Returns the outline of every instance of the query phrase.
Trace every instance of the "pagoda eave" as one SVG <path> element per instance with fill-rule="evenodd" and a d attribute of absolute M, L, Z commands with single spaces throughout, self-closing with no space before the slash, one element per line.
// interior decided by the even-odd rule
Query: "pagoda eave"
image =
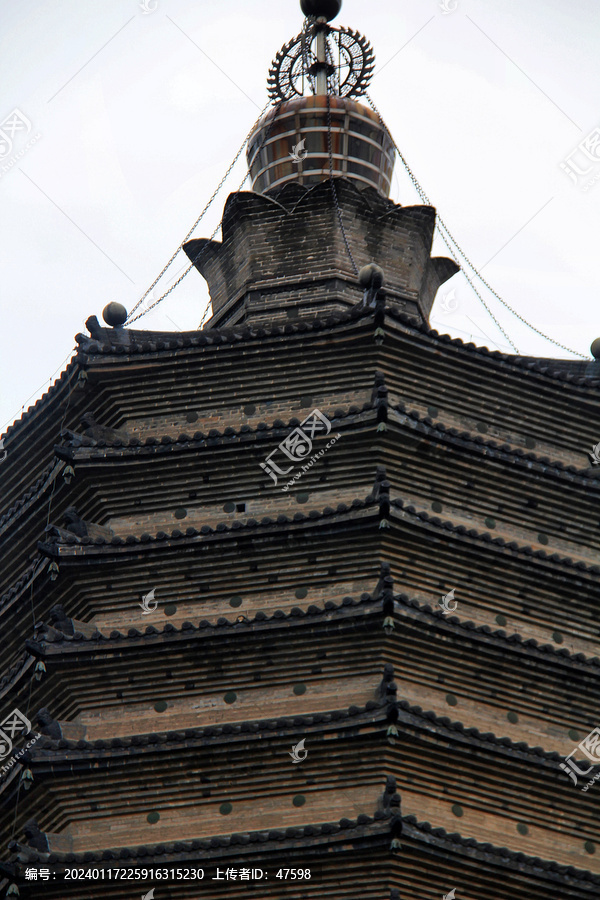
<path fill-rule="evenodd" d="M 402 889 L 409 884 L 421 892 L 431 887 L 433 869 L 437 889 L 442 890 L 450 884 L 462 883 L 466 873 L 480 872 L 496 889 L 495 900 L 510 900 L 519 886 L 519 900 L 536 900 L 557 890 L 565 900 L 579 900 L 596 897 L 600 876 L 584 869 L 561 865 L 445 831 L 411 815 L 397 819 L 388 811 L 373 816 L 362 815 L 354 820 L 343 818 L 336 822 L 268 832 L 252 832 L 201 840 L 184 841 L 133 848 L 124 856 L 109 850 L 80 853 L 44 853 L 17 842 L 11 842 L 12 862 L 0 864 L 0 870 L 13 877 L 27 865 L 46 865 L 54 872 L 61 872 L 68 867 L 170 868 L 174 865 L 190 865 L 224 869 L 245 859 L 250 866 L 270 869 L 303 863 L 320 869 L 322 889 L 334 900 L 343 900 L 356 883 L 356 874 L 350 862 L 354 856 L 358 864 L 368 861 L 389 867 L 388 881 Z M 75 884 L 45 885 L 44 895 L 51 899 L 68 896 L 80 897 L 80 885 Z M 106 891 L 106 884 L 87 882 L 86 890 L 91 898 L 102 897 Z M 401 851 L 391 850 L 392 835 L 399 832 Z M 120 899 L 130 896 L 130 884 L 124 883 L 124 893 L 114 894 Z M 212 890 L 204 895 L 210 900 L 219 895 Z M 345 883 L 344 870 L 352 881 Z M 400 893 L 392 891 L 390 897 L 400 897 Z"/>

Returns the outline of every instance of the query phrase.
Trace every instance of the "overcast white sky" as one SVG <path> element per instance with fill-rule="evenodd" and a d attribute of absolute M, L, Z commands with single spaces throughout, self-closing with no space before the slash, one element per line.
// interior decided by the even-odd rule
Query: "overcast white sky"
<path fill-rule="evenodd" d="M 176 249 L 230 163 L 266 100 L 266 73 L 277 50 L 303 27 L 298 0 L 144 0 L 152 12 L 144 12 L 142 0 L 0 0 L 0 220 L 0 431 L 42 394 L 67 357 L 87 317 L 117 299 L 130 310 Z M 600 127 L 600 19 L 596 0 L 346 0 L 336 23 L 356 28 L 370 38 L 378 61 L 370 92 L 414 172 L 463 249 L 501 296 L 539 329 L 582 354 L 599 334 L 600 143 L 595 144 L 594 129 Z M 435 328 L 493 348 L 511 349 L 460 273 L 441 290 L 431 320 Z M 195 271 L 135 327 L 179 330 L 197 328 L 209 298 L 203 278 Z M 522 354 L 565 357 L 570 355 L 534 334 L 485 291 L 486 301 Z M 244 156 L 194 235 L 209 236 L 219 221 L 228 192 L 237 190 L 246 170 Z M 398 162 L 391 197 L 406 206 L 420 201 Z M 2 124 L 16 108 L 24 118 L 10 149 L 1 140 L 11 125 Z M 575 184 L 559 166 L 567 159 L 585 174 Z M 445 245 L 436 237 L 434 254 L 447 255 Z M 172 272 L 178 274 L 187 259 L 182 253 Z M 454 289 L 445 313 L 440 300 Z M 587 153 L 573 151 L 588 138 Z"/>

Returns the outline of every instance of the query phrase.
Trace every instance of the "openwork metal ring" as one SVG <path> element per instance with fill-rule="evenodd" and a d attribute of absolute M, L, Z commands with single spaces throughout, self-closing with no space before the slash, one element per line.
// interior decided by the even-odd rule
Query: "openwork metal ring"
<path fill-rule="evenodd" d="M 328 93 L 350 98 L 364 94 L 371 80 L 374 68 L 375 56 L 369 41 L 358 32 L 345 28 L 336 28 L 328 27 L 326 41 Z M 275 58 L 269 70 L 268 85 L 269 94 L 273 102 L 289 100 L 304 95 L 306 85 L 313 89 L 313 72 L 317 64 L 316 56 L 312 48 L 312 36 L 310 31 L 303 31 L 282 47 Z"/>

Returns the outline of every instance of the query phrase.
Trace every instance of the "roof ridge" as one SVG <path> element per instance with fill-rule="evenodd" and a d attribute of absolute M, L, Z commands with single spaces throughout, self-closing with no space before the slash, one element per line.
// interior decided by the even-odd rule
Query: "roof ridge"
<path fill-rule="evenodd" d="M 558 565 L 595 575 L 600 574 L 600 565 L 589 565 L 581 561 L 575 562 L 569 557 L 563 557 L 556 553 L 550 554 L 543 550 L 534 550 L 530 545 L 521 545 L 514 541 L 507 542 L 502 537 L 493 537 L 487 532 L 481 532 L 473 528 L 468 529 L 465 525 L 455 525 L 449 521 L 443 521 L 437 516 L 431 516 L 424 510 L 418 512 L 412 503 L 407 504 L 400 498 L 390 500 L 390 506 L 432 525 L 436 528 L 485 543 L 494 545 L 503 551 L 507 550 L 534 558 L 549 561 Z"/>
<path fill-rule="evenodd" d="M 130 338 L 128 343 L 113 343 L 80 333 L 75 336 L 75 340 L 85 353 L 90 355 L 115 353 L 122 355 L 192 348 L 214 344 L 235 343 L 245 340 L 252 340 L 313 331 L 320 331 L 374 315 L 374 310 L 357 305 L 346 312 L 333 311 L 322 317 L 302 318 L 298 321 L 278 323 L 226 325 L 222 327 L 180 332 L 157 332 L 122 329 Z M 110 337 L 111 329 L 103 329 L 106 333 L 106 337 Z"/>
<path fill-rule="evenodd" d="M 117 860 L 136 858 L 139 853 L 144 857 L 157 853 L 161 855 L 168 854 L 225 848 L 232 846 L 259 843 L 263 848 L 268 841 L 276 842 L 328 835 L 332 835 L 359 827 L 375 827 L 380 824 L 384 825 L 383 831 L 386 835 L 389 830 L 389 823 L 396 817 L 388 811 L 375 811 L 373 815 L 360 814 L 354 820 L 343 817 L 336 822 L 258 831 L 234 833 L 193 840 L 162 842 L 157 844 L 139 845 L 135 848 L 121 848 L 98 851 L 80 851 L 79 853 L 41 852 L 25 844 L 12 840 L 7 847 L 13 852 L 23 852 L 27 854 L 28 863 L 35 861 L 43 861 L 51 864 L 82 861 L 87 862 Z"/>
<path fill-rule="evenodd" d="M 254 428 L 247 424 L 240 425 L 237 430 L 232 426 L 226 426 L 221 430 L 212 427 L 207 433 L 200 431 L 194 432 L 193 437 L 183 431 L 176 439 L 167 434 L 157 437 L 148 436 L 144 441 L 133 437 L 127 442 L 118 439 L 114 441 L 98 440 L 81 435 L 81 441 L 68 440 L 63 445 L 57 445 L 56 449 L 67 448 L 76 450 L 82 448 L 118 448 L 122 450 L 136 450 L 166 446 L 174 447 L 178 445 L 206 443 L 210 446 L 222 443 L 229 439 L 269 432 L 283 431 L 300 426 L 301 420 L 296 416 L 292 416 L 287 423 L 278 417 L 270 424 L 263 421 L 258 422 Z M 338 407 L 333 411 L 323 413 L 332 421 L 372 412 L 374 408 L 373 401 L 365 401 L 361 408 L 357 403 L 346 407 Z"/>
<path fill-rule="evenodd" d="M 218 739 L 224 736 L 239 735 L 254 735 L 269 731 L 280 731 L 284 729 L 327 725 L 331 724 L 340 727 L 343 720 L 354 719 L 381 709 L 381 722 L 385 723 L 388 702 L 382 699 L 368 701 L 361 706 L 351 705 L 344 709 L 337 708 L 322 712 L 298 715 L 281 716 L 181 729 L 130 735 L 120 738 L 96 739 L 92 741 L 81 739 L 53 739 L 46 737 L 44 743 L 30 751 L 34 757 L 42 750 L 56 751 L 61 750 L 80 750 L 86 754 L 96 750 L 118 750 L 141 749 L 151 746 L 169 743 L 209 739 Z"/>
<path fill-rule="evenodd" d="M 324 316 L 267 326 L 242 324 L 185 332 L 148 332 L 127 329 L 129 344 L 101 341 L 80 332 L 74 338 L 85 352 L 94 355 L 115 353 L 121 355 L 183 349 L 219 343 L 234 343 L 243 340 L 308 332 L 334 328 L 362 318 L 375 315 L 376 311 L 359 303 L 347 312 L 335 311 Z M 440 333 L 429 325 L 397 309 L 392 304 L 382 306 L 382 312 L 393 320 L 412 330 L 415 337 L 424 336 L 433 340 L 439 345 L 449 345 L 470 355 L 485 356 L 503 365 L 508 365 L 520 374 L 530 374 L 535 377 L 547 379 L 561 387 L 576 387 L 588 392 L 600 386 L 600 370 L 598 376 L 576 375 L 556 369 L 550 369 L 547 358 L 532 358 L 492 351 L 485 347 Z M 592 366 L 595 361 L 591 357 L 587 362 Z M 108 336 L 111 329 L 104 329 Z"/>
<path fill-rule="evenodd" d="M 515 741 L 506 736 L 500 737 L 491 732 L 484 733 L 474 726 L 465 726 L 462 721 L 439 715 L 433 711 L 424 711 L 421 706 L 410 704 L 408 700 L 391 701 L 382 698 L 371 700 L 360 706 L 352 705 L 346 708 L 337 708 L 321 712 L 238 721 L 230 723 L 128 735 L 124 737 L 90 740 L 46 737 L 44 743 L 30 752 L 35 757 L 39 751 L 80 750 L 86 754 L 94 750 L 128 750 L 191 740 L 219 739 L 224 736 L 239 735 L 253 736 L 268 731 L 333 724 L 338 728 L 343 726 L 341 721 L 374 714 L 373 722 L 385 723 L 391 706 L 420 720 L 424 728 L 430 724 L 445 732 L 457 732 L 463 737 L 477 741 L 482 744 L 491 744 L 500 750 L 504 749 L 552 762 L 564 759 L 557 751 L 548 751 L 541 747 L 532 747 L 523 741 Z M 399 715 L 404 724 L 412 724 L 407 717 Z"/>
<path fill-rule="evenodd" d="M 48 564 L 48 559 L 43 557 L 41 554 L 36 552 L 30 564 L 21 574 L 17 581 L 12 584 L 4 594 L 0 596 L 0 615 L 4 608 L 23 588 L 27 586 L 31 580 L 36 578 Z M 35 573 L 35 568 L 39 563 L 39 570 Z"/>
<path fill-rule="evenodd" d="M 600 368 L 597 376 L 590 377 L 565 373 L 559 370 L 550 371 L 548 366 L 541 365 L 533 358 L 503 353 L 499 351 L 491 351 L 484 345 L 478 346 L 472 342 L 465 342 L 459 338 L 453 338 L 447 334 L 442 334 L 425 323 L 417 320 L 405 313 L 386 305 L 383 312 L 394 320 L 414 330 L 416 336 L 423 335 L 432 339 L 438 344 L 451 345 L 472 355 L 485 356 L 502 364 L 511 366 L 521 374 L 528 373 L 538 377 L 547 378 L 553 382 L 562 382 L 561 387 L 565 387 L 566 383 L 571 387 L 575 386 L 587 391 L 600 386 Z M 595 359 L 591 358 L 587 362 L 592 365 Z M 547 358 L 538 358 L 542 361 L 547 362 Z"/>
<path fill-rule="evenodd" d="M 251 516 L 244 524 L 236 519 L 230 524 L 221 522 L 215 527 L 203 525 L 198 528 L 191 526 L 186 528 L 185 534 L 179 529 L 173 529 L 170 535 L 161 530 L 153 536 L 146 532 L 138 536 L 128 535 L 125 539 L 116 535 L 109 539 L 104 537 L 77 537 L 73 534 L 63 541 L 59 539 L 54 542 L 38 542 L 38 548 L 43 554 L 51 556 L 53 547 L 75 544 L 79 546 L 117 546 L 145 544 L 205 536 L 212 534 L 235 532 L 244 529 L 252 529 L 262 526 L 267 527 L 271 525 L 299 524 L 354 512 L 377 505 L 377 500 L 370 495 L 363 499 L 356 498 L 349 503 L 338 503 L 335 510 L 328 505 L 321 510 L 312 510 L 307 514 L 298 511 L 291 516 L 281 513 L 274 518 L 270 516 L 263 516 L 260 522 Z"/>
<path fill-rule="evenodd" d="M 191 621 L 184 621 L 179 628 L 167 621 L 161 631 L 152 625 L 147 625 L 144 632 L 134 627 L 130 627 L 126 634 L 115 629 L 108 635 L 104 635 L 97 629 L 88 636 L 76 630 L 73 635 L 66 635 L 58 629 L 53 628 L 53 634 L 43 639 L 47 643 L 80 643 L 127 640 L 164 634 L 179 634 L 197 632 L 207 629 L 216 629 L 239 626 L 248 626 L 296 618 L 307 618 L 320 617 L 339 610 L 379 603 L 381 598 L 364 591 L 358 599 L 346 595 L 339 604 L 332 600 L 326 601 L 322 607 L 312 604 L 305 610 L 297 606 L 292 607 L 287 613 L 281 609 L 277 609 L 269 616 L 261 610 L 257 611 L 253 619 L 238 616 L 235 622 L 223 616 L 219 617 L 215 623 L 203 618 L 196 627 Z M 38 649 L 41 642 L 39 638 L 35 641 L 29 640 L 25 643 L 29 647 Z"/>
<path fill-rule="evenodd" d="M 414 815 L 402 816 L 403 825 L 410 825 L 417 833 L 430 835 L 447 845 L 458 844 L 477 853 L 483 853 L 490 856 L 499 856 L 508 861 L 526 865 L 533 869 L 537 868 L 563 876 L 568 876 L 583 881 L 589 881 L 595 884 L 600 884 L 600 876 L 588 870 L 576 868 L 568 865 L 564 865 L 551 861 L 529 856 L 519 851 L 512 851 L 505 847 L 499 847 L 488 842 L 480 842 L 473 838 L 465 838 L 459 833 L 449 833 L 444 828 L 433 826 L 427 822 L 419 822 Z"/>
<path fill-rule="evenodd" d="M 405 592 L 394 596 L 394 600 L 399 601 L 408 607 L 413 607 L 421 613 L 427 614 L 437 619 L 441 619 L 447 625 L 484 636 L 499 639 L 506 643 L 517 644 L 525 648 L 534 650 L 539 653 L 552 654 L 566 660 L 590 666 L 600 667 L 600 656 L 587 656 L 581 652 L 573 653 L 566 648 L 556 648 L 551 644 L 541 644 L 534 638 L 523 639 L 518 632 L 506 633 L 502 628 L 493 629 L 488 625 L 476 625 L 473 621 L 460 619 L 457 615 L 446 618 L 442 610 L 431 606 L 427 601 L 420 601 L 415 598 L 410 598 Z"/>
<path fill-rule="evenodd" d="M 488 455 L 508 456 L 515 457 L 518 464 L 522 464 L 526 460 L 533 462 L 542 466 L 546 469 L 551 468 L 556 470 L 560 477 L 567 476 L 572 480 L 581 478 L 585 483 L 586 487 L 595 486 L 600 487 L 600 481 L 596 480 L 594 471 L 590 466 L 586 469 L 578 469 L 574 466 L 566 466 L 559 461 L 553 461 L 545 457 L 513 447 L 506 443 L 500 445 L 497 441 L 486 438 L 481 435 L 476 435 L 467 430 L 460 432 L 454 427 L 447 428 L 441 420 L 434 421 L 430 416 L 423 416 L 416 410 L 407 411 L 404 403 L 400 402 L 391 408 L 407 420 L 405 424 L 410 424 L 411 420 L 416 423 L 411 428 L 425 430 L 429 433 L 437 432 L 441 435 L 441 439 L 449 439 L 455 443 L 466 443 L 473 444 L 480 450 L 484 445 L 492 452 Z"/>
<path fill-rule="evenodd" d="M 80 364 L 75 353 L 69 361 L 65 368 L 44 393 L 35 402 L 22 412 L 19 418 L 9 425 L 3 435 L 3 437 L 7 437 L 12 431 L 20 429 L 27 421 L 34 412 L 49 402 L 51 398 L 60 388 L 68 383 L 67 375 L 72 375 L 77 369 Z"/>
<path fill-rule="evenodd" d="M 19 511 L 31 500 L 36 499 L 43 494 L 43 486 L 45 481 L 52 476 L 52 482 L 63 466 L 63 462 L 54 458 L 35 481 L 13 504 L 5 513 L 0 516 L 0 533 L 4 530 L 5 526 L 9 524 Z"/>

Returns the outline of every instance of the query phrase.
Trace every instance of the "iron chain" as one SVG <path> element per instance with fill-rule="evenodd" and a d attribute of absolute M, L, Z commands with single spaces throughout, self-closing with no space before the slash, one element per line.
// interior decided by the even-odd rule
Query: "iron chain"
<path fill-rule="evenodd" d="M 524 324 L 539 335 L 556 346 L 583 359 L 589 359 L 586 355 L 572 349 L 552 338 L 530 323 L 507 303 L 491 286 L 476 268 L 453 237 L 439 214 L 436 218 L 436 229 L 448 247 L 457 264 L 456 254 L 458 253 L 481 282 L 504 306 Z M 369 103 L 389 137 L 421 200 L 428 205 L 432 205 L 430 201 L 394 140 L 381 115 L 370 96 L 365 94 Z M 514 344 L 508 337 L 487 305 L 463 269 L 463 274 L 486 309 L 491 317 L 514 349 L 518 352 Z M 449 239 L 453 246 L 447 240 Z"/>
<path fill-rule="evenodd" d="M 229 167 L 203 209 L 177 249 L 154 281 L 135 305 L 128 316 L 127 324 L 131 324 L 159 303 L 187 274 L 193 266 L 189 267 L 182 277 L 153 304 L 133 318 L 133 314 L 143 302 L 155 286 L 171 264 L 182 248 L 182 245 L 191 235 L 209 208 L 237 162 L 258 123 L 270 104 L 269 100 L 251 128 Z M 246 175 L 240 189 L 248 176 Z M 217 232 L 221 222 L 213 234 Z"/>
<path fill-rule="evenodd" d="M 330 96 L 327 92 L 327 123 L 328 129 L 327 133 L 328 139 L 329 173 L 330 184 L 335 207 L 342 235 L 347 252 L 355 274 L 358 274 L 358 270 L 350 249 L 343 223 L 342 216 L 337 197 L 337 194 L 334 182 L 333 173 L 332 138 L 331 137 L 331 117 Z"/>

